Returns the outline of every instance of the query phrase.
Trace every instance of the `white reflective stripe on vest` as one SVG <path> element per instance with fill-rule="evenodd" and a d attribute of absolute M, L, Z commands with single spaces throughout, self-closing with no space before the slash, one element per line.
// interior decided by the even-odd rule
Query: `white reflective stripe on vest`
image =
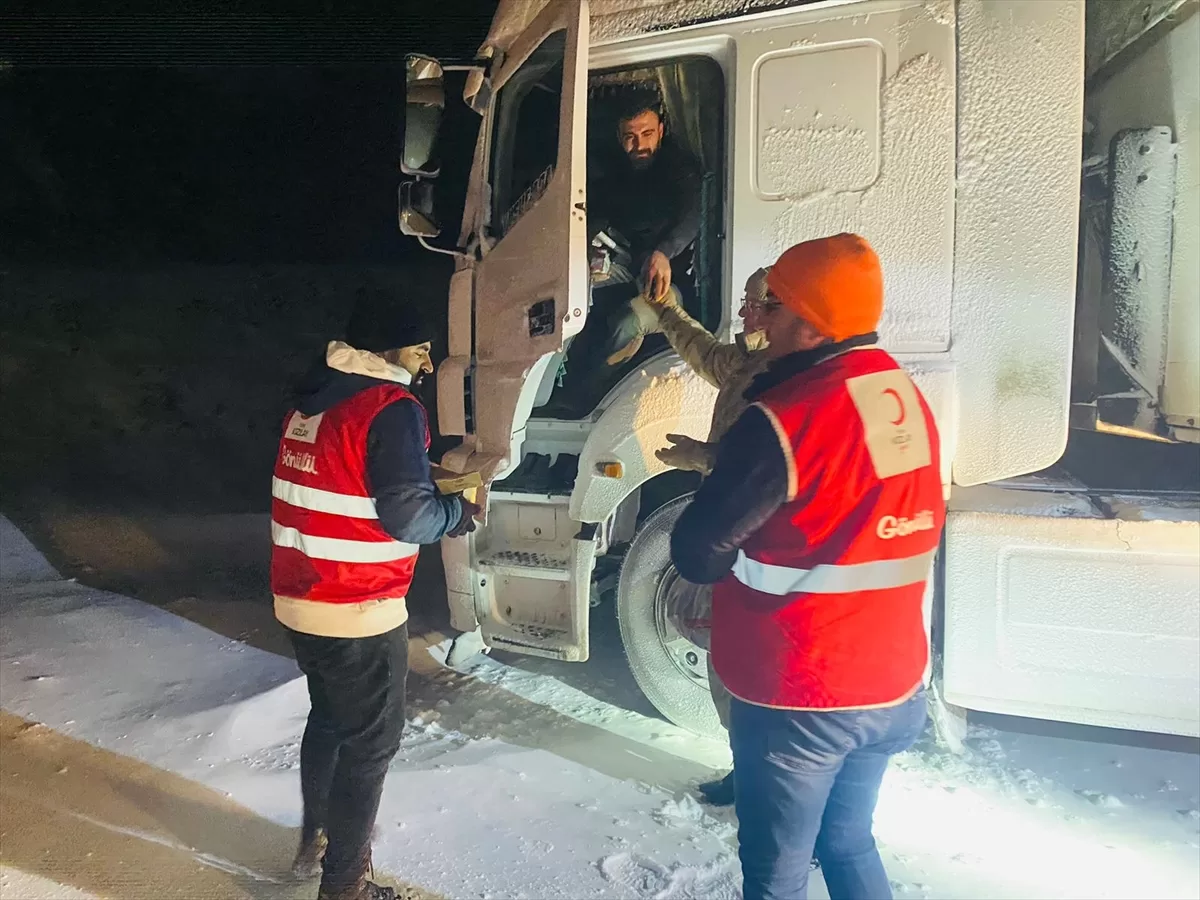
<path fill-rule="evenodd" d="M 740 550 L 732 571 L 733 576 L 744 585 L 758 592 L 778 596 L 795 593 L 838 594 L 902 587 L 923 581 L 929 576 L 936 549 L 914 556 L 900 559 L 843 565 L 820 565 L 808 570 L 767 564 L 752 559 Z"/>
<path fill-rule="evenodd" d="M 272 521 L 272 540 L 275 545 L 295 549 L 311 558 L 354 563 L 379 563 L 397 561 L 415 556 L 419 549 L 417 545 L 395 541 L 376 542 L 351 540 L 309 535 Z"/>
<path fill-rule="evenodd" d="M 378 519 L 375 500 L 370 497 L 347 495 L 300 485 L 274 476 L 272 483 L 272 496 L 290 505 L 312 511 L 336 514 L 358 519 Z"/>

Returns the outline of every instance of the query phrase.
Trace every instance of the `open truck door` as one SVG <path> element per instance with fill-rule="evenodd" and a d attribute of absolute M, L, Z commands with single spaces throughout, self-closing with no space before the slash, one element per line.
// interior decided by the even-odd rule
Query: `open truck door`
<path fill-rule="evenodd" d="M 448 540 L 442 544 L 453 626 L 468 632 L 480 622 L 488 645 L 570 660 L 587 659 L 589 594 L 596 547 L 590 535 L 577 535 L 564 503 L 488 501 L 492 483 L 520 464 L 526 424 L 543 381 L 554 376 L 563 349 L 585 324 L 588 300 L 586 197 L 586 123 L 588 55 L 588 5 L 586 0 L 552 0 L 508 47 L 491 80 L 491 97 L 473 177 L 475 185 L 487 184 L 471 225 L 478 242 L 479 260 L 457 272 L 450 287 L 450 356 L 439 375 L 439 393 L 452 408 L 439 407 L 443 433 L 461 433 L 465 442 L 443 460 L 451 470 L 479 472 L 485 485 L 479 499 L 485 507 L 488 527 L 467 540 Z"/>
<path fill-rule="evenodd" d="M 474 268 L 474 300 L 473 455 L 472 468 L 483 473 L 485 483 L 508 472 L 520 462 L 524 428 L 545 369 L 583 325 L 587 314 L 586 181 L 587 2 L 556 0 L 540 13 L 513 45 L 493 80 L 493 100 L 484 127 L 488 129 L 486 169 L 491 208 L 480 210 L 481 258 Z"/>

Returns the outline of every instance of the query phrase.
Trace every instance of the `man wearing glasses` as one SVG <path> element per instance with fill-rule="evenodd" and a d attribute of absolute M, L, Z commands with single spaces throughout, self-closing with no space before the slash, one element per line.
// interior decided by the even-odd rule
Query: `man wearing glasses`
<path fill-rule="evenodd" d="M 927 719 L 922 677 L 929 657 L 922 602 L 945 518 L 936 424 L 927 403 L 901 366 L 875 343 L 883 306 L 883 280 L 878 257 L 858 235 L 842 234 L 792 246 L 770 269 L 762 318 L 771 363 L 748 389 L 749 407 L 720 441 L 714 468 L 674 527 L 671 558 L 684 580 L 713 585 L 711 661 L 732 695 L 730 725 L 745 900 L 799 900 L 806 897 L 810 858 L 815 849 L 831 898 L 889 898 L 892 892 L 872 834 L 872 817 L 888 760 L 917 740 Z"/>
<path fill-rule="evenodd" d="M 662 331 L 673 348 L 698 375 L 718 389 L 710 430 L 706 442 L 682 435 L 667 435 L 671 445 L 657 451 L 656 456 L 670 467 L 707 476 L 714 468 L 718 443 L 747 407 L 744 392 L 769 363 L 761 318 L 768 301 L 766 269 L 758 269 L 747 280 L 739 313 L 745 328 L 732 343 L 723 343 L 683 310 L 674 287 L 660 300 L 638 297 L 632 302 L 645 332 Z M 676 580 L 674 595 L 668 600 L 670 616 L 678 629 L 699 645 L 708 649 L 711 623 L 712 587 Z M 698 789 L 709 803 L 719 806 L 733 805 L 735 793 L 732 771 L 722 779 L 701 784 Z M 709 688 L 721 723 L 729 729 L 730 696 L 712 666 L 709 658 Z"/>

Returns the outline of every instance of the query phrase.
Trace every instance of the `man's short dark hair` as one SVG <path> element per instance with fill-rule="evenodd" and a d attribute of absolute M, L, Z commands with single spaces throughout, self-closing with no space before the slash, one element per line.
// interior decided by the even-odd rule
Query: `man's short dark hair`
<path fill-rule="evenodd" d="M 663 116 L 661 100 L 656 93 L 644 89 L 632 93 L 621 99 L 616 108 L 616 120 L 618 124 L 632 119 L 645 112 L 653 112 L 662 122 Z"/>

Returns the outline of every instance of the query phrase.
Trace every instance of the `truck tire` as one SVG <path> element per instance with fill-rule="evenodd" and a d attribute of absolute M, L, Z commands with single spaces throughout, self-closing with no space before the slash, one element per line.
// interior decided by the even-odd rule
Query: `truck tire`
<path fill-rule="evenodd" d="M 617 615 L 623 644 L 630 667 L 638 686 L 654 706 L 672 723 L 703 736 L 724 739 L 726 732 L 720 722 L 708 689 L 707 651 L 681 635 L 666 617 L 665 596 L 672 581 L 678 577 L 670 560 L 669 540 L 672 529 L 693 495 L 689 494 L 670 501 L 651 514 L 641 525 L 624 559 L 617 590 Z"/>

